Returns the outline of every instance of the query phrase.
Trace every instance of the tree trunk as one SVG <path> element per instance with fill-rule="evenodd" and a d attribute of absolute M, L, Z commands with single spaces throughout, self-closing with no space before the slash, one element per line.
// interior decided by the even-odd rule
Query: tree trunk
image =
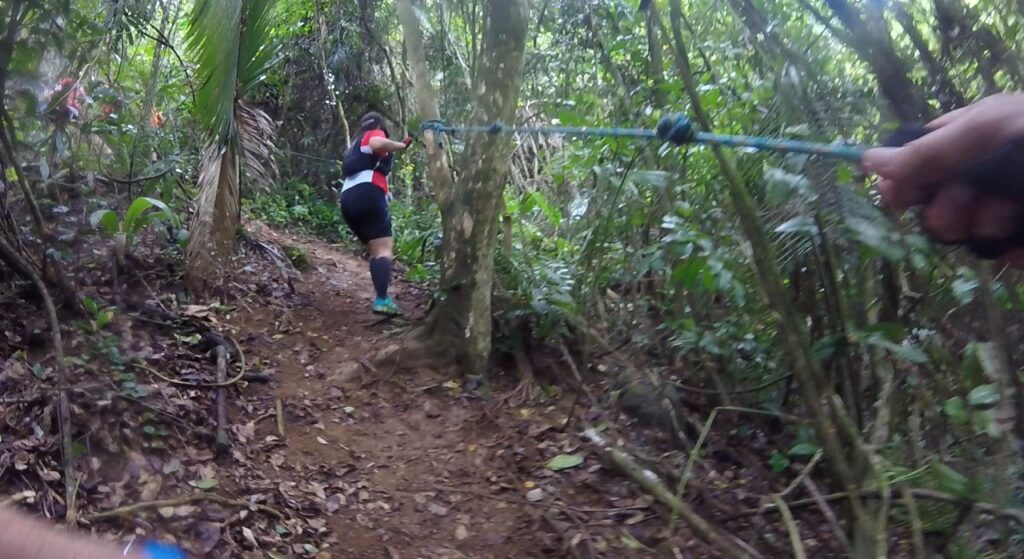
<path fill-rule="evenodd" d="M 436 94 L 432 85 L 426 59 L 423 35 L 419 20 L 410 0 L 397 0 L 398 14 L 406 45 L 406 53 L 410 69 L 417 111 L 421 120 L 438 120 L 440 116 Z M 422 135 L 427 157 L 427 176 L 434 189 L 439 206 L 444 207 L 451 198 L 455 186 L 446 150 L 441 146 L 441 139 L 432 130 L 428 130 Z"/>
<path fill-rule="evenodd" d="M 497 135 L 477 135 L 468 140 L 464 157 L 464 172 L 455 188 L 454 196 L 441 206 L 443 230 L 443 273 L 441 283 L 442 299 L 435 310 L 435 332 L 446 340 L 460 340 L 455 348 L 456 365 L 465 373 L 478 374 L 484 372 L 491 348 L 491 302 L 498 217 L 513 144 L 510 138 Z M 529 8 L 526 0 L 489 0 L 484 7 L 485 33 L 479 62 L 472 124 L 514 121 L 523 77 Z"/>
<path fill-rule="evenodd" d="M 914 83 L 909 77 L 907 66 L 896 51 L 888 31 L 888 27 L 881 13 L 867 13 L 867 19 L 847 0 L 826 0 L 826 3 L 850 34 L 845 35 L 846 41 L 873 70 L 882 93 L 889 102 L 895 115 L 900 121 L 909 122 L 928 120 L 934 115 L 934 111 L 920 96 Z M 867 10 L 877 10 L 868 5 Z"/>
<path fill-rule="evenodd" d="M 404 85 L 403 81 L 400 79 L 394 63 L 390 48 L 379 39 L 368 16 L 367 6 L 365 1 L 360 1 L 360 16 L 368 37 L 380 48 L 385 58 L 387 65 L 395 90 L 396 101 L 398 105 L 398 114 L 401 126 L 404 132 L 408 133 L 407 126 L 406 109 L 406 105 L 403 93 Z"/>
<path fill-rule="evenodd" d="M 139 119 L 139 133 L 132 151 L 132 155 L 129 170 L 129 176 L 134 175 L 135 159 L 140 150 L 144 157 L 149 157 L 151 153 L 150 144 L 151 128 L 150 124 L 153 110 L 156 105 L 157 90 L 159 85 L 159 79 L 163 58 L 164 45 L 162 41 L 156 39 L 147 84 L 144 95 L 141 115 Z M 159 30 L 159 38 L 166 37 L 169 23 L 171 19 L 171 0 L 160 3 L 162 12 Z M 180 1 L 175 3 L 173 11 L 174 15 L 173 20 L 177 20 L 182 3 Z"/>
<path fill-rule="evenodd" d="M 435 185 L 443 226 L 443 268 L 440 288 L 442 295 L 431 316 L 427 331 L 431 340 L 444 340 L 456 366 L 465 374 L 484 373 L 491 348 L 491 299 L 494 274 L 494 258 L 499 211 L 513 145 L 508 137 L 499 135 L 475 135 L 468 139 L 464 154 L 463 173 L 457 184 L 453 184 L 445 156 L 433 134 L 428 130 L 425 141 L 428 151 L 428 174 Z M 526 0 L 488 0 L 484 7 L 484 36 L 479 61 L 472 123 L 513 122 L 523 77 L 529 8 Z M 437 118 L 437 105 L 424 55 L 422 33 L 409 0 L 398 0 L 399 16 L 404 31 L 420 116 L 425 119 Z M 425 343 L 423 349 L 437 351 L 437 343 Z"/>
<path fill-rule="evenodd" d="M 1011 49 L 963 3 L 957 0 L 935 0 L 934 5 L 940 35 L 947 49 L 956 46 L 964 48 L 968 54 L 975 59 L 986 85 L 986 95 L 995 93 L 1003 89 L 996 81 L 996 73 L 1003 68 L 1012 79 L 1012 84 L 1020 88 L 1024 82 L 1024 74 L 1021 67 L 1021 61 Z"/>
<path fill-rule="evenodd" d="M 335 116 L 344 131 L 346 151 L 351 147 L 352 137 L 344 107 L 335 90 L 333 75 L 327 65 L 325 44 L 328 37 L 326 24 L 324 15 L 320 5 L 320 0 L 314 0 L 314 7 L 319 37 L 315 40 L 320 67 L 326 90 L 330 100 L 335 110 Z"/>
<path fill-rule="evenodd" d="M 659 107 L 666 107 L 669 103 L 665 84 L 663 48 L 659 32 L 660 15 L 658 11 L 656 2 L 652 2 L 647 8 L 644 21 L 649 53 L 648 68 L 648 75 L 652 85 L 654 103 Z"/>
<path fill-rule="evenodd" d="M 932 53 L 924 37 L 918 29 L 912 16 L 903 4 L 897 2 L 894 6 L 895 17 L 918 52 L 921 61 L 928 73 L 934 89 L 936 98 L 944 111 L 948 112 L 966 105 L 966 97 L 959 91 L 949 75 L 938 60 Z"/>

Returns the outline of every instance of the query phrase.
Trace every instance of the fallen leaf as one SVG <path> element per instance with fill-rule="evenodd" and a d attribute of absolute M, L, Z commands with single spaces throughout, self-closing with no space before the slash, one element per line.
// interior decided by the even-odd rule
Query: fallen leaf
<path fill-rule="evenodd" d="M 445 517 L 448 513 L 448 509 L 442 506 L 433 503 L 428 506 L 428 511 L 435 515 Z"/>
<path fill-rule="evenodd" d="M 144 501 L 151 501 L 157 498 L 163 485 L 163 478 L 159 475 L 153 475 L 144 481 L 144 484 L 141 493 L 141 499 Z"/>
<path fill-rule="evenodd" d="M 260 548 L 251 529 L 243 526 L 242 529 L 243 536 L 250 545 L 255 548 Z"/>
<path fill-rule="evenodd" d="M 427 417 L 434 418 L 439 417 L 442 413 L 442 412 L 439 406 L 431 400 L 426 400 L 422 407 L 424 412 Z"/>
<path fill-rule="evenodd" d="M 552 471 L 560 471 L 580 466 L 584 462 L 584 458 L 582 454 L 561 454 L 553 458 L 547 463 L 546 468 Z"/>
<path fill-rule="evenodd" d="M 206 490 L 216 487 L 220 482 L 216 479 L 211 478 L 209 479 L 202 479 L 195 481 L 190 482 L 191 485 L 199 489 Z"/>
<path fill-rule="evenodd" d="M 335 513 L 341 508 L 344 503 L 344 497 L 339 494 L 332 494 L 326 501 L 326 510 L 330 513 Z"/>
<path fill-rule="evenodd" d="M 200 555 L 204 556 L 208 556 L 221 540 L 221 525 L 214 522 L 203 521 L 196 524 L 199 535 L 198 539 L 200 546 Z"/>
<path fill-rule="evenodd" d="M 324 438 L 317 436 L 319 437 L 316 437 L 317 442 L 323 445 L 327 445 L 329 444 Z"/>

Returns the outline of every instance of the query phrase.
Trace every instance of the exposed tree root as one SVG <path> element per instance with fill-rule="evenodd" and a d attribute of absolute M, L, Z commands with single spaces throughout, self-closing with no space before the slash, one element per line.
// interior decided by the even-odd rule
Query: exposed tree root
<path fill-rule="evenodd" d="M 583 432 L 583 437 L 592 444 L 611 465 L 618 469 L 620 473 L 634 482 L 680 517 L 698 537 L 717 550 L 721 557 L 744 559 L 752 559 L 762 557 L 752 549 L 746 549 L 734 540 L 732 536 L 714 527 L 703 517 L 672 493 L 660 480 L 657 475 L 641 466 L 629 455 L 613 446 L 599 433 L 591 428 Z"/>
<path fill-rule="evenodd" d="M 433 335 L 427 328 L 419 328 L 402 337 L 399 343 L 388 346 L 381 350 L 370 360 L 373 366 L 379 369 L 390 368 L 394 369 L 398 368 L 413 369 L 422 367 L 443 368 L 454 366 L 454 352 L 451 346 L 451 340 L 441 340 Z"/>
<path fill-rule="evenodd" d="M 521 379 L 519 385 L 510 393 L 505 397 L 505 401 L 514 406 L 520 406 L 537 400 L 541 394 L 539 385 L 537 383 L 533 368 L 528 357 L 522 349 L 517 349 L 513 354 Z"/>

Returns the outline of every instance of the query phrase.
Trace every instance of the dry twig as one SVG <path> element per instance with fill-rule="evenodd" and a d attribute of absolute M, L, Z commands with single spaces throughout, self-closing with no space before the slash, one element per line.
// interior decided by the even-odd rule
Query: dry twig
<path fill-rule="evenodd" d="M 229 337 L 227 337 L 236 348 L 239 358 L 239 371 L 236 376 L 223 382 L 209 383 L 195 383 L 172 378 L 165 375 L 144 363 L 138 363 L 136 366 L 164 381 L 177 386 L 205 389 L 214 388 L 225 388 L 233 385 L 244 379 L 246 375 L 246 363 L 245 356 L 239 344 Z"/>
<path fill-rule="evenodd" d="M 611 445 L 596 430 L 589 428 L 582 435 L 592 444 L 624 475 L 665 505 L 686 522 L 695 534 L 719 552 L 723 557 L 745 559 L 750 559 L 761 556 L 756 551 L 748 549 L 733 540 L 731 536 L 711 525 L 708 521 L 670 491 L 660 480 L 657 475 L 641 466 L 627 454 Z"/>
<path fill-rule="evenodd" d="M 249 509 L 269 515 L 281 520 L 286 519 L 282 513 L 271 507 L 243 500 L 230 499 L 213 493 L 198 492 L 170 499 L 141 502 L 82 517 L 84 521 L 92 523 L 120 518 L 142 512 L 167 507 L 175 507 L 200 502 L 211 502 L 222 505 Z"/>

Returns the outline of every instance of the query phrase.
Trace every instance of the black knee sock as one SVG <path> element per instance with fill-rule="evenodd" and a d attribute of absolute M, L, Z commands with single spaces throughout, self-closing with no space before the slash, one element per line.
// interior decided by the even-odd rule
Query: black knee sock
<path fill-rule="evenodd" d="M 391 276 L 392 262 L 390 258 L 384 257 L 380 257 L 370 259 L 370 269 L 372 281 L 378 298 L 383 299 L 387 298 Z"/>

